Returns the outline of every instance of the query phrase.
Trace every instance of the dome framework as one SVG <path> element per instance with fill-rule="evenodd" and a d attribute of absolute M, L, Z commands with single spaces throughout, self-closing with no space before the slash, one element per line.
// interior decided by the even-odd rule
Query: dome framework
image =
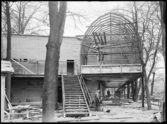
<path fill-rule="evenodd" d="M 140 64 L 139 56 L 138 51 L 138 44 L 136 38 L 134 23 L 129 20 L 120 13 L 116 12 L 110 12 L 103 15 L 98 18 L 90 25 L 85 34 L 81 45 L 81 53 L 80 51 L 81 57 L 80 55 L 81 61 L 81 65 L 87 65 L 116 64 Z"/>

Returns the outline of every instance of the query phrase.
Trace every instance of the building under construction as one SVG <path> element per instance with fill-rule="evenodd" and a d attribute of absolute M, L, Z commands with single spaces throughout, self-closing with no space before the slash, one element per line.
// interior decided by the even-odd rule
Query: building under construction
<path fill-rule="evenodd" d="M 120 13 L 114 13 L 110 12 L 103 15 L 96 19 L 88 28 L 84 36 L 70 37 L 64 37 L 62 43 L 60 51 L 59 70 L 58 98 L 58 102 L 63 104 L 64 116 L 79 115 L 90 115 L 90 107 L 93 102 L 96 89 L 101 89 L 101 97 L 105 96 L 106 88 L 111 88 L 115 89 L 115 92 L 120 92 L 120 95 L 126 95 L 129 99 L 131 90 L 132 92 L 132 96 L 134 100 L 137 84 L 137 79 L 142 78 L 142 67 L 140 63 L 137 36 L 136 38 L 134 23 L 129 20 Z M 42 94 L 44 74 L 44 69 L 46 53 L 46 44 L 48 41 L 48 36 L 20 35 L 12 35 L 12 65 L 14 68 L 15 72 L 12 76 L 11 91 L 7 89 L 7 92 L 11 93 L 10 99 L 12 104 L 41 104 L 42 100 Z M 6 53 L 6 39 L 4 34 L 3 36 L 3 43 L 4 53 L 3 55 L 5 59 Z"/>

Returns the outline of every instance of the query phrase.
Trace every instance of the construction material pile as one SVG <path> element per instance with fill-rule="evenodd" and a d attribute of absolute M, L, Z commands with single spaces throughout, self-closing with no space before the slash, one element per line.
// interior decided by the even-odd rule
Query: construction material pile
<path fill-rule="evenodd" d="M 6 111 L 5 112 L 5 121 L 8 122 L 22 122 L 23 120 L 29 122 L 37 120 L 39 120 L 39 118 L 42 118 L 42 110 L 41 108 L 33 107 L 29 105 L 18 105 L 16 106 L 12 106 L 12 108 L 11 108 Z"/>

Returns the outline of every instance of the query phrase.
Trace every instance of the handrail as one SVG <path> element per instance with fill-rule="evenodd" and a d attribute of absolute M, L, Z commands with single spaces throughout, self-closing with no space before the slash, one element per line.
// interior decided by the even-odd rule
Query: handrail
<path fill-rule="evenodd" d="M 63 112 L 65 118 L 65 94 L 64 85 L 64 81 L 63 72 L 61 72 L 61 78 L 62 84 L 62 88 L 63 100 Z"/>
<path fill-rule="evenodd" d="M 85 87 L 85 92 L 86 90 L 87 97 L 89 100 L 89 105 L 92 105 L 92 99 L 89 92 L 84 80 L 82 75 L 81 73 L 80 77 L 82 81 L 83 86 Z"/>
<path fill-rule="evenodd" d="M 79 76 L 78 67 L 76 67 L 77 71 L 76 70 L 78 78 L 81 83 L 81 85 L 83 89 L 84 93 L 86 97 L 86 99 L 89 105 L 91 106 L 92 104 L 92 100 L 86 85 L 82 75 L 81 73 Z"/>
<path fill-rule="evenodd" d="M 24 66 L 18 62 L 13 59 L 10 59 L 13 61 L 28 71 L 32 74 L 34 74 L 34 73 Z"/>
<path fill-rule="evenodd" d="M 81 87 L 81 89 L 83 93 L 84 99 L 86 100 L 86 98 L 82 85 L 78 75 L 77 75 L 79 82 L 79 83 Z M 86 104 L 89 112 L 90 113 L 90 109 L 87 103 L 87 101 Z M 90 115 L 90 116 L 91 116 L 92 115 Z"/>

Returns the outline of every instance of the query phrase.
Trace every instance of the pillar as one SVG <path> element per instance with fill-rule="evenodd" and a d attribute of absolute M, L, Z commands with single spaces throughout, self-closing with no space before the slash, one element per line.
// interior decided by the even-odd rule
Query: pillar
<path fill-rule="evenodd" d="M 127 97 L 129 100 L 130 96 L 130 84 L 127 84 Z"/>
<path fill-rule="evenodd" d="M 131 83 L 132 95 L 132 99 L 134 102 L 134 82 Z"/>
<path fill-rule="evenodd" d="M 144 78 L 142 74 L 142 107 L 144 107 Z"/>
<path fill-rule="evenodd" d="M 124 99 L 125 97 L 125 91 L 126 87 L 124 85 Z"/>
<path fill-rule="evenodd" d="M 135 91 L 134 96 L 134 100 L 137 101 L 137 91 L 138 85 L 137 84 L 137 80 L 133 83 L 135 83 L 134 88 Z"/>

